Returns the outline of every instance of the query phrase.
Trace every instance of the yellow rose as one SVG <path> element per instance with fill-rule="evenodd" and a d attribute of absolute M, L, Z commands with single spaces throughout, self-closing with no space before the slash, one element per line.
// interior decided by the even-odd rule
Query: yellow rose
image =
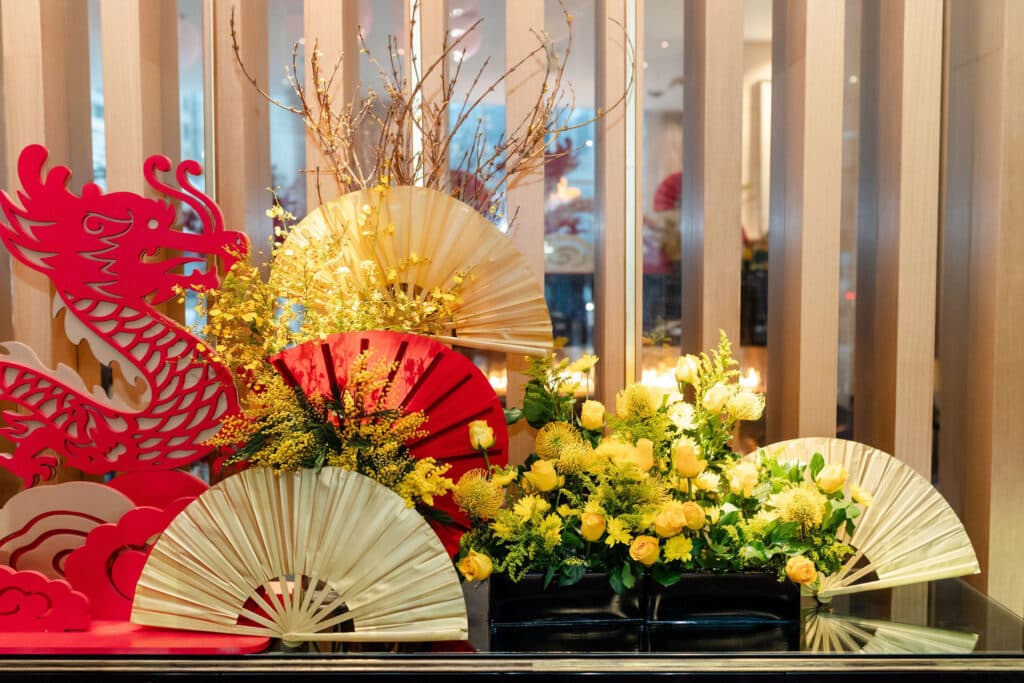
<path fill-rule="evenodd" d="M 654 444 L 650 439 L 642 438 L 636 442 L 636 463 L 644 472 L 649 470 L 655 465 L 654 452 Z"/>
<path fill-rule="evenodd" d="M 785 567 L 785 571 L 788 578 L 792 581 L 799 584 L 809 584 L 814 582 L 817 577 L 817 571 L 813 562 L 803 555 L 796 555 L 789 558 Z"/>
<path fill-rule="evenodd" d="M 657 538 L 646 535 L 641 535 L 634 538 L 630 546 L 629 553 L 632 559 L 646 566 L 651 566 L 656 562 L 659 556 L 660 550 Z"/>
<path fill-rule="evenodd" d="M 688 437 L 683 437 L 675 444 L 673 455 L 673 468 L 682 476 L 688 478 L 695 477 L 705 470 L 708 461 L 701 459 L 697 457 L 702 454 L 699 446 L 693 440 Z"/>
<path fill-rule="evenodd" d="M 873 501 L 873 495 L 868 491 L 861 488 L 856 484 L 851 484 L 851 496 L 853 501 L 866 507 L 870 506 Z"/>
<path fill-rule="evenodd" d="M 681 532 L 687 523 L 687 519 L 686 514 L 681 503 L 675 501 L 671 501 L 663 506 L 661 510 L 654 519 L 654 528 L 657 535 L 664 538 L 668 538 L 676 535 Z"/>
<path fill-rule="evenodd" d="M 727 402 L 730 397 L 730 392 L 728 387 L 720 381 L 707 390 L 702 400 L 703 406 L 709 411 L 713 413 L 721 413 L 725 408 Z"/>
<path fill-rule="evenodd" d="M 692 530 L 699 530 L 706 524 L 706 514 L 703 508 L 697 503 L 693 501 L 689 501 L 682 504 L 682 510 L 686 519 L 686 526 Z"/>
<path fill-rule="evenodd" d="M 477 450 L 484 450 L 493 447 L 495 443 L 495 438 L 493 430 L 486 420 L 474 420 L 469 423 L 469 427 L 470 441 L 473 448 Z"/>
<path fill-rule="evenodd" d="M 604 446 L 605 442 L 599 443 L 599 451 L 603 447 L 608 451 L 610 459 L 616 466 L 621 467 L 628 465 L 640 466 L 639 457 L 637 451 L 637 447 L 632 444 L 616 441 L 610 441 L 608 446 Z"/>
<path fill-rule="evenodd" d="M 581 426 L 585 429 L 593 431 L 601 430 L 604 424 L 605 414 L 605 407 L 601 402 L 593 400 L 587 400 L 582 404 L 580 422 Z"/>
<path fill-rule="evenodd" d="M 832 463 L 824 467 L 819 473 L 816 482 L 818 486 L 824 493 L 831 494 L 841 490 L 845 485 L 848 475 L 847 470 L 839 463 Z"/>
<path fill-rule="evenodd" d="M 757 421 L 761 416 L 764 409 L 764 399 L 762 395 L 746 390 L 741 390 L 727 399 L 726 404 L 726 410 L 735 420 L 752 421 Z"/>
<path fill-rule="evenodd" d="M 600 539 L 604 533 L 606 528 L 606 521 L 603 515 L 595 512 L 584 512 L 581 517 L 581 524 L 580 528 L 582 537 L 589 542 L 594 542 Z"/>
<path fill-rule="evenodd" d="M 700 364 L 699 358 L 691 354 L 687 354 L 678 358 L 675 370 L 675 379 L 679 382 L 694 385 L 697 383 Z"/>
<path fill-rule="evenodd" d="M 546 460 L 536 460 L 532 465 L 530 470 L 524 473 L 524 478 L 532 484 L 537 491 L 542 492 L 547 492 L 556 488 L 559 484 L 559 478 L 552 463 Z"/>
<path fill-rule="evenodd" d="M 469 582 L 475 580 L 480 581 L 486 580 L 491 575 L 493 568 L 492 561 L 488 556 L 478 553 L 474 550 L 470 550 L 467 556 L 458 563 L 458 569 Z"/>
<path fill-rule="evenodd" d="M 729 481 L 730 485 L 730 491 L 734 494 L 749 497 L 753 495 L 753 490 L 757 483 L 759 475 L 758 467 L 754 462 L 748 461 L 741 461 L 734 466 L 731 473 Z"/>

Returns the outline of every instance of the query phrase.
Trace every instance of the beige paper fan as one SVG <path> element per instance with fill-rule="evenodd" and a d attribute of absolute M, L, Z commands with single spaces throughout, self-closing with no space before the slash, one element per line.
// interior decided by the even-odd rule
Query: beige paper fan
<path fill-rule="evenodd" d="M 302 267 L 291 258 L 301 253 L 304 244 L 336 240 L 341 232 L 339 267 L 355 272 L 366 261 L 373 262 L 384 280 L 393 271 L 400 273 L 397 283 L 409 294 L 422 300 L 436 289 L 450 289 L 458 272 L 471 268 L 472 277 L 463 283 L 462 302 L 455 314 L 452 335 L 434 335 L 437 340 L 468 347 L 536 355 L 552 349 L 552 327 L 541 281 L 531 272 L 522 255 L 507 237 L 470 206 L 443 193 L 425 187 L 392 187 L 385 193 L 359 191 L 347 194 L 312 211 L 290 232 L 283 249 L 275 259 L 274 269 Z M 358 227 L 368 207 L 379 210 L 362 229 Z"/>
<path fill-rule="evenodd" d="M 138 584 L 130 620 L 143 625 L 246 635 L 265 635 L 291 642 L 322 640 L 361 641 L 405 641 L 460 640 L 467 638 L 467 617 L 460 583 L 448 554 L 423 518 L 392 491 L 362 475 L 336 468 L 275 474 L 270 468 L 252 468 L 229 478 L 208 490 L 176 517 L 154 545 Z"/>
<path fill-rule="evenodd" d="M 804 641 L 806 649 L 812 652 L 854 652 L 866 654 L 912 654 L 929 655 L 970 653 L 975 649 L 979 635 L 974 634 L 886 621 L 836 615 L 826 611 L 815 611 L 806 616 L 804 622 Z"/>
<path fill-rule="evenodd" d="M 764 450 L 782 460 L 800 459 L 808 462 L 816 451 L 822 454 L 826 463 L 841 463 L 849 473 L 849 482 L 872 494 L 873 502 L 856 521 L 856 530 L 851 538 L 841 531 L 840 538 L 849 542 L 855 551 L 840 571 L 823 579 L 818 590 L 819 598 L 980 573 L 980 568 L 970 540 L 961 522 L 946 500 L 931 484 L 908 465 L 877 449 L 856 442 L 827 438 L 802 438 L 766 446 Z"/>

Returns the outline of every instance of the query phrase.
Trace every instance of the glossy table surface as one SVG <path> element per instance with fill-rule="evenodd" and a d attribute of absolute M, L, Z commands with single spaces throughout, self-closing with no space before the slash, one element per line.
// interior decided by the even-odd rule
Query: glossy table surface
<path fill-rule="evenodd" d="M 346 680 L 399 674 L 430 678 L 542 677 L 546 680 L 566 679 L 593 674 L 655 673 L 700 680 L 788 680 L 806 676 L 815 681 L 831 674 L 843 680 L 871 676 L 873 680 L 969 680 L 1024 680 L 1024 621 L 957 578 L 919 585 L 839 597 L 826 607 L 804 597 L 801 621 L 790 625 L 733 622 L 716 625 L 710 623 L 668 624 L 654 627 L 549 625 L 491 631 L 487 618 L 487 586 L 466 586 L 471 631 L 469 643 L 403 644 L 394 646 L 311 643 L 290 649 L 276 642 L 262 654 L 222 658 L 178 657 L 56 658 L 11 656 L 0 658 L 0 669 L 42 679 L 88 671 L 122 678 L 151 679 L 166 675 L 194 674 L 222 677 L 243 676 L 250 680 L 297 674 L 308 676 L 346 674 Z"/>

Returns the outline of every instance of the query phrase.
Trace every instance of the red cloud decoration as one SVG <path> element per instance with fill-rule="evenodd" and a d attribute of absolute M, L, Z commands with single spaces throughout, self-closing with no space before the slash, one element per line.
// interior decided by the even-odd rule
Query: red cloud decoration
<path fill-rule="evenodd" d="M 63 631 L 87 629 L 90 621 L 88 600 L 85 595 L 72 589 L 68 582 L 61 580 L 51 580 L 42 574 L 34 571 L 16 571 L 10 567 L 0 566 L 0 631 Z"/>

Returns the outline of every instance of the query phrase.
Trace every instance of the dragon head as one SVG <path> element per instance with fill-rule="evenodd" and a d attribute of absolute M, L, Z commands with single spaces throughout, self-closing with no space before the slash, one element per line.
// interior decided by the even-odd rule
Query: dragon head
<path fill-rule="evenodd" d="M 175 170 L 176 188 L 163 183 L 156 174 L 171 170 L 171 162 L 164 156 L 148 157 L 142 170 L 149 185 L 165 198 L 151 198 L 128 192 L 103 193 L 97 185 L 88 182 L 78 196 L 68 189 L 70 170 L 60 165 L 44 174 L 43 167 L 49 152 L 40 144 L 25 147 L 19 158 L 18 171 L 23 189 L 16 194 L 21 206 L 0 190 L 0 238 L 14 257 L 31 268 L 46 274 L 59 290 L 87 296 L 161 302 L 173 297 L 177 288 L 208 289 L 218 286 L 217 268 L 207 265 L 213 257 L 225 270 L 248 252 L 248 241 L 244 233 L 224 230 L 224 220 L 215 202 L 192 185 L 189 178 L 202 172 L 198 162 L 182 161 Z M 196 234 L 177 229 L 177 201 L 189 206 L 201 220 L 202 230 Z"/>

